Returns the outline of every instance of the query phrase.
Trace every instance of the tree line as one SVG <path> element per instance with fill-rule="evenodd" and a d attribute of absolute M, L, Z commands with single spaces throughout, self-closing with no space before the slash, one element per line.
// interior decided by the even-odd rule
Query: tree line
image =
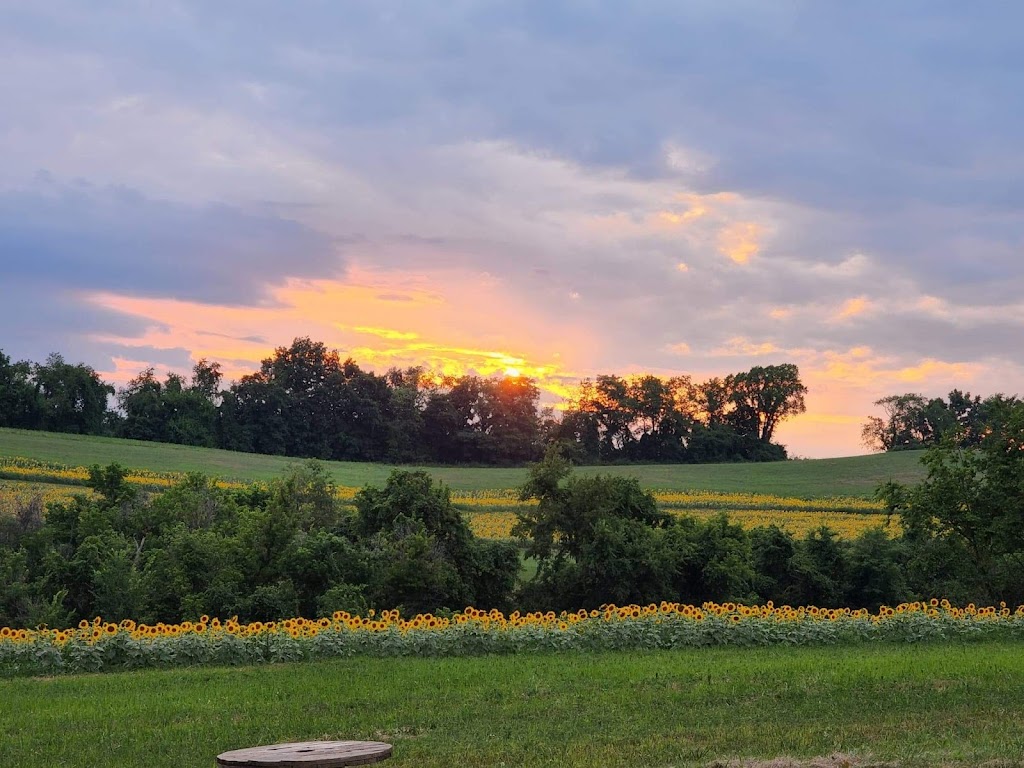
<path fill-rule="evenodd" d="M 0 351 L 0 426 L 92 434 L 319 459 L 479 465 L 519 465 L 540 459 L 548 445 L 558 444 L 578 463 L 760 461 L 786 459 L 785 448 L 773 441 L 779 422 L 804 411 L 806 389 L 794 364 L 771 365 L 697 383 L 687 376 L 671 377 L 602 375 L 582 381 L 561 411 L 541 407 L 537 381 L 527 377 L 435 376 L 422 368 L 392 369 L 381 375 L 362 369 L 355 361 L 308 338 L 296 338 L 289 347 L 280 347 L 254 371 L 225 387 L 220 363 L 200 359 L 189 378 L 172 372 L 162 380 L 149 368 L 117 390 L 85 364 L 69 364 L 56 353 L 41 364 L 12 360 Z"/>
<path fill-rule="evenodd" d="M 996 394 L 983 398 L 954 388 L 946 398 L 927 398 L 917 393 L 906 393 L 887 396 L 875 401 L 874 406 L 882 408 L 883 416 L 870 416 L 862 428 L 862 443 L 872 450 L 887 451 L 923 449 L 941 444 L 945 440 L 951 440 L 961 447 L 977 447 L 1004 417 L 1006 412 L 1021 401 L 1015 396 Z"/>
<path fill-rule="evenodd" d="M 1024 404 L 1008 405 L 976 448 L 964 449 L 947 440 L 926 453 L 927 478 L 914 488 L 888 482 L 879 492 L 891 514 L 898 515 L 904 532 L 893 539 L 880 526 L 848 541 L 823 526 L 799 538 L 773 525 L 746 530 L 722 515 L 707 521 L 665 514 L 635 479 L 612 475 L 578 476 L 558 447 L 552 447 L 530 473 L 520 498 L 537 502 L 519 515 L 513 544 L 475 538 L 447 491 L 422 471 L 394 471 L 382 488 L 363 488 L 350 506 L 341 502 L 324 470 L 314 463 L 299 466 L 269 484 L 227 489 L 196 473 L 159 495 L 140 494 L 125 481 L 125 470 L 115 465 L 91 469 L 89 484 L 95 493 L 43 506 L 39 498 L 19 502 L 0 518 L 0 626 L 66 626 L 99 615 L 113 621 L 176 622 L 205 614 L 259 620 L 400 608 L 404 613 L 455 610 L 471 604 L 484 609 L 560 610 L 668 600 L 699 604 L 706 601 L 870 608 L 941 596 L 957 604 L 1024 604 Z M 535 574 L 523 579 L 520 555 L 536 562 Z"/>

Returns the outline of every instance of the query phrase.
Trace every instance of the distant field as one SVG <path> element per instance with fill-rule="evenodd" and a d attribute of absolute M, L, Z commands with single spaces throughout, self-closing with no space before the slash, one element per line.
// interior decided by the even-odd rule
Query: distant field
<path fill-rule="evenodd" d="M 611 473 L 638 477 L 643 486 L 650 489 L 694 489 L 733 493 L 770 494 L 797 498 L 870 497 L 880 483 L 892 479 L 903 482 L 915 482 L 925 476 L 918 451 L 830 459 L 806 460 L 761 464 L 670 465 L 581 467 L 580 474 Z M 21 457 L 76 466 L 119 462 L 122 466 L 159 472 L 200 472 L 225 478 L 244 480 L 266 480 L 280 475 L 296 459 L 119 439 L 6 429 L 0 429 L 0 457 Z M 526 469 L 421 467 L 457 491 L 515 488 L 526 479 Z M 322 462 L 337 484 L 354 487 L 383 484 L 393 466 L 352 462 Z"/>
<path fill-rule="evenodd" d="M 1024 658 L 1019 644 L 987 642 L 814 648 L 714 648 L 643 652 L 526 654 L 508 657 L 357 659 L 254 667 L 188 669 L 0 681 L 0 764 L 17 768 L 42 766 L 148 768 L 213 765 L 217 753 L 246 746 L 313 739 L 378 739 L 394 743 L 394 758 L 383 765 L 437 767 L 714 766 L 848 766 L 852 768 L 1021 765 L 1024 755 Z M 786 755 L 794 761 L 767 762 Z"/>

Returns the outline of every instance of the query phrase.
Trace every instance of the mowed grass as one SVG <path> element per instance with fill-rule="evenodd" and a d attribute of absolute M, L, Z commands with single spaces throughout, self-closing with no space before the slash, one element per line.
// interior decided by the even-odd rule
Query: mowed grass
<path fill-rule="evenodd" d="M 0 681 L 0 765 L 163 768 L 213 765 L 217 753 L 246 746 L 309 739 L 389 740 L 396 748 L 389 766 L 721 766 L 733 759 L 810 758 L 843 753 L 851 765 L 949 766 L 1016 765 L 1024 761 L 1024 655 L 1015 644 L 982 643 L 970 645 L 862 646 L 822 648 L 714 649 L 574 655 L 552 654 L 456 659 L 365 659 L 254 668 L 180 670 Z"/>
<path fill-rule="evenodd" d="M 900 452 L 833 459 L 802 460 L 762 464 L 670 465 L 582 467 L 577 469 L 580 474 L 611 473 L 637 477 L 643 486 L 650 489 L 699 489 L 726 492 L 746 492 L 810 498 L 843 496 L 870 497 L 880 484 L 891 479 L 906 483 L 918 482 L 924 475 L 919 452 Z M 0 457 L 23 457 L 75 466 L 105 465 L 115 461 L 127 467 L 162 472 L 182 472 L 197 471 L 216 476 L 241 480 L 266 480 L 280 475 L 295 459 L 175 445 L 99 437 L 7 429 L 0 429 Z M 421 467 L 456 490 L 506 489 L 521 486 L 528 473 L 522 468 Z M 383 484 L 394 466 L 359 462 L 322 462 L 338 485 L 357 487 Z"/>

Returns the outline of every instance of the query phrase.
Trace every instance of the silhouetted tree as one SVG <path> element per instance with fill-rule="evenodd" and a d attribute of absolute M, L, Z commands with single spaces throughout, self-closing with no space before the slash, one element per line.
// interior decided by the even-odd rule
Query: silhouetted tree
<path fill-rule="evenodd" d="M 27 361 L 14 362 L 0 350 L 0 426 L 30 429 L 38 428 L 41 420 L 41 402 L 31 378 L 32 364 Z"/>
<path fill-rule="evenodd" d="M 84 364 L 68 364 L 61 355 L 54 353 L 49 356 L 45 363 L 33 365 L 32 377 L 40 403 L 41 418 L 40 427 L 44 430 L 85 434 L 99 434 L 103 432 L 108 396 L 114 395 L 114 388 L 102 380 L 94 369 Z"/>

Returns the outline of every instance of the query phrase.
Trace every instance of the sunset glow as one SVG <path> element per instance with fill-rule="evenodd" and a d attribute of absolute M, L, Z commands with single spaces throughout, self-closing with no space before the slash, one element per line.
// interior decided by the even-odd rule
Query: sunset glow
<path fill-rule="evenodd" d="M 1024 393 L 1024 363 L 1017 351 L 1024 336 L 1024 215 L 1018 191 L 1020 130 L 1010 93 L 1020 54 L 1017 11 L 998 24 L 964 6 L 931 9 L 928 25 L 912 8 L 850 9 L 771 3 L 737 9 L 726 4 L 688 3 L 625 15 L 599 6 L 523 10 L 456 5 L 295 9 L 284 22 L 263 5 L 242 14 L 215 3 L 142 4 L 84 12 L 71 0 L 23 5 L 0 33 L 0 90 L 8 107 L 0 141 L 5 162 L 0 170 L 0 325 L 8 330 L 0 349 L 15 360 L 43 360 L 51 351 L 90 365 L 119 387 L 146 369 L 186 374 L 200 358 L 220 362 L 228 382 L 252 372 L 277 349 L 307 335 L 376 372 L 417 366 L 435 374 L 535 378 L 545 405 L 559 406 L 581 380 L 602 374 L 721 377 L 757 366 L 795 363 L 809 389 L 806 413 L 783 424 L 777 435 L 798 456 L 861 454 L 860 426 L 883 396 L 911 391 L 938 398 L 956 387 L 979 395 Z M 851 39 L 874 41 L 869 61 L 849 47 Z"/>
<path fill-rule="evenodd" d="M 565 323 L 556 337 L 535 318 L 528 318 L 491 281 L 460 273 L 438 272 L 413 275 L 353 267 L 343 280 L 291 281 L 271 289 L 267 302 L 255 307 L 230 307 L 166 299 L 158 300 L 99 293 L 87 297 L 92 304 L 141 319 L 146 332 L 133 337 L 97 336 L 93 340 L 132 348 L 187 349 L 194 360 L 204 358 L 221 362 L 227 378 L 237 378 L 258 368 L 260 361 L 298 336 L 310 336 L 375 371 L 420 366 L 437 375 L 525 376 L 534 379 L 551 398 L 563 398 L 579 376 L 572 370 L 592 343 L 585 331 Z M 146 366 L 141 360 L 117 358 L 113 369 L 101 372 L 109 379 L 122 384 Z M 522 318 L 511 327 L 506 316 Z"/>

